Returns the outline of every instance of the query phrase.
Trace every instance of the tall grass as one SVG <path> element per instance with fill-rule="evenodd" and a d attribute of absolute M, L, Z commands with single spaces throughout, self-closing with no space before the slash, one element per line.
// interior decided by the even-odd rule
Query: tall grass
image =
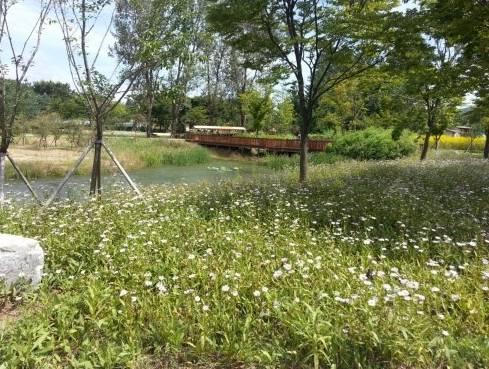
<path fill-rule="evenodd" d="M 262 161 L 264 165 L 274 170 L 280 170 L 288 168 L 295 168 L 299 166 L 299 154 L 286 155 L 280 154 L 269 154 L 264 157 Z M 333 164 L 342 161 L 349 160 L 342 156 L 327 152 L 315 152 L 309 154 L 308 157 L 309 163 L 313 165 L 329 164 Z"/>
<path fill-rule="evenodd" d="M 209 150 L 201 146 L 190 143 L 184 141 L 167 139 L 125 138 L 111 138 L 107 140 L 115 152 L 115 153 L 121 156 L 121 160 L 129 165 L 132 162 L 141 162 L 144 168 L 153 168 L 164 165 L 175 165 L 180 166 L 200 164 L 210 161 L 211 157 Z"/>

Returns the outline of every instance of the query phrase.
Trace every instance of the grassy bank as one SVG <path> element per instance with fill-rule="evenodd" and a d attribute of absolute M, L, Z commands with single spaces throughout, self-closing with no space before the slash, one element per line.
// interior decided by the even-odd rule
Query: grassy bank
<path fill-rule="evenodd" d="M 127 170 L 134 170 L 146 168 L 152 168 L 164 165 L 176 165 L 181 166 L 205 163 L 211 160 L 211 154 L 206 148 L 179 140 L 153 138 L 149 139 L 142 137 L 108 137 L 106 142 Z M 67 143 L 62 141 L 55 147 L 51 146 L 45 149 L 39 148 L 38 143 L 32 140 L 24 145 L 13 145 L 10 150 L 13 157 L 18 161 L 19 165 L 28 178 L 57 177 L 64 176 L 72 167 L 78 158 L 83 148 L 71 148 Z M 89 155 L 85 160 L 77 174 L 90 174 L 93 155 Z M 104 152 L 103 157 L 103 170 L 107 173 L 115 172 L 116 168 Z M 7 165 L 7 177 L 12 178 L 16 176 L 12 167 Z"/>
<path fill-rule="evenodd" d="M 1 297 L 0 306 L 14 311 L 0 330 L 0 361 L 8 368 L 113 368 L 222 367 L 343 368 L 489 368 L 489 305 L 489 177 L 488 164 L 481 161 L 432 161 L 421 164 L 405 162 L 345 163 L 312 168 L 309 186 L 297 187 L 294 174 L 262 182 L 192 187 L 171 187 L 146 189 L 147 204 L 122 196 L 81 204 L 62 203 L 41 213 L 36 209 L 18 206 L 0 212 L 0 231 L 39 238 L 46 251 L 46 275 L 38 292 Z"/>

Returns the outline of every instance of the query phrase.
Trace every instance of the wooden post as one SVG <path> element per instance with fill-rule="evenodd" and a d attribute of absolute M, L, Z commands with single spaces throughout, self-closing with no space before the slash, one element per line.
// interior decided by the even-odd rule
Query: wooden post
<path fill-rule="evenodd" d="M 92 142 L 87 147 L 78 160 L 75 164 L 75 165 L 67 174 L 64 178 L 63 180 L 58 186 L 55 191 L 50 197 L 47 201 L 44 206 L 46 207 L 50 205 L 59 194 L 63 188 L 69 180 L 74 174 L 93 147 L 94 143 Z"/>
<path fill-rule="evenodd" d="M 106 145 L 103 141 L 102 145 L 105 149 L 107 153 L 112 160 L 115 164 L 123 176 L 131 187 L 138 195 L 138 196 L 142 197 L 142 194 L 125 170 L 111 151 Z"/>
<path fill-rule="evenodd" d="M 6 155 L 12 165 L 12 166 L 17 173 L 25 184 L 36 201 L 42 206 L 42 202 L 37 195 L 34 190 L 30 183 L 24 175 L 16 164 L 15 162 L 8 152 L 7 153 Z"/>

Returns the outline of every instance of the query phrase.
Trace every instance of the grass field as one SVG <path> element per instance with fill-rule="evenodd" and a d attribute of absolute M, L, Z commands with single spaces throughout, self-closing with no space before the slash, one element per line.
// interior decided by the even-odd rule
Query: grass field
<path fill-rule="evenodd" d="M 394 369 L 489 368 L 489 163 L 478 160 L 408 162 L 344 163 L 312 168 L 310 185 L 297 187 L 295 174 L 285 174 L 256 183 L 225 183 L 215 186 L 146 188 L 146 203 L 119 194 L 113 198 L 82 204 L 63 202 L 43 212 L 23 205 L 0 211 L 0 231 L 39 238 L 47 253 L 46 277 L 37 292 L 4 291 L 0 298 L 0 368 L 277 368 L 390 368 Z"/>
<path fill-rule="evenodd" d="M 202 147 L 184 141 L 158 138 L 147 139 L 143 137 L 108 137 L 106 142 L 122 164 L 128 170 L 157 167 L 164 165 L 189 165 L 210 162 L 211 155 L 209 151 Z M 25 145 L 13 145 L 10 150 L 12 155 L 28 178 L 57 177 L 64 176 L 73 166 L 84 148 L 72 148 L 65 142 L 61 141 L 57 147 L 51 146 L 45 149 L 39 147 L 37 141 L 31 140 Z M 88 155 L 77 174 L 90 174 L 93 155 Z M 105 172 L 113 172 L 117 170 L 106 154 L 103 154 L 103 167 Z M 7 176 L 11 178 L 16 176 L 12 168 L 7 166 Z"/>

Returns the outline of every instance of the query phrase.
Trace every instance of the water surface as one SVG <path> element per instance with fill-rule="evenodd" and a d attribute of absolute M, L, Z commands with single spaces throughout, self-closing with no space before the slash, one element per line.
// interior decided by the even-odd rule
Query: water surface
<path fill-rule="evenodd" d="M 216 182 L 222 180 L 236 178 L 252 178 L 270 173 L 270 169 L 251 162 L 246 162 L 223 160 L 214 160 L 208 163 L 188 166 L 164 166 L 156 168 L 137 170 L 128 173 L 138 186 L 173 184 L 192 184 L 202 182 Z M 60 196 L 64 198 L 78 198 L 89 192 L 90 176 L 73 176 Z M 20 180 L 8 180 L 5 186 L 5 194 L 7 201 L 30 199 L 30 195 L 25 185 Z M 32 181 L 32 185 L 40 197 L 44 199 L 48 198 L 62 180 L 62 178 L 47 178 Z M 105 190 L 117 185 L 117 186 L 126 184 L 121 175 L 118 173 L 111 175 L 107 175 L 102 178 L 102 182 Z M 128 191 L 131 189 L 127 186 Z"/>

